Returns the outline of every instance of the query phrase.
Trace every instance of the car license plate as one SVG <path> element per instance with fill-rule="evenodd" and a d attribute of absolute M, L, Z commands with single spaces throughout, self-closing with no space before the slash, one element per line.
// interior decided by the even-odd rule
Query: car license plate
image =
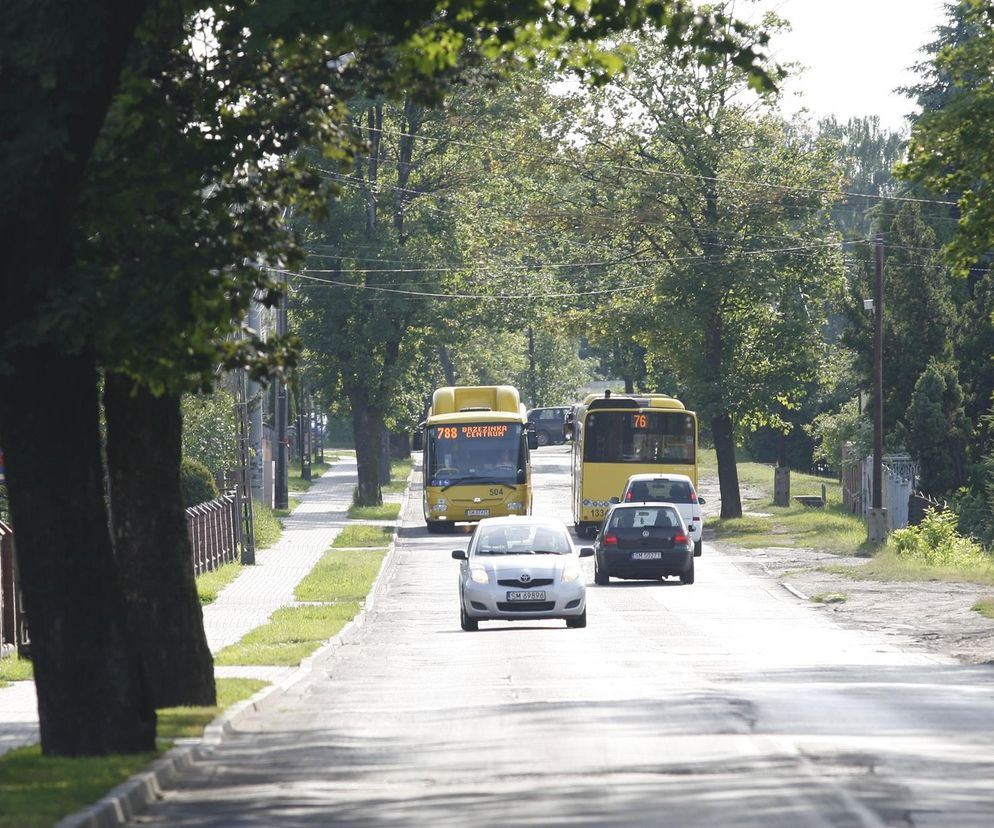
<path fill-rule="evenodd" d="M 486 517 L 490 516 L 490 509 L 467 509 L 466 512 L 467 517 Z"/>
<path fill-rule="evenodd" d="M 637 551 L 632 553 L 631 554 L 631 559 L 636 560 L 661 559 L 661 551 Z"/>
<path fill-rule="evenodd" d="M 516 601 L 546 601 L 546 591 L 527 590 L 529 591 L 509 591 L 507 594 L 507 601 L 511 602 Z"/>

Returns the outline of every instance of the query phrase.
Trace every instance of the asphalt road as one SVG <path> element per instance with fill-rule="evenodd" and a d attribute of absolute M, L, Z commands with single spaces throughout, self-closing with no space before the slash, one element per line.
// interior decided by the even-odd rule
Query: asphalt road
<path fill-rule="evenodd" d="M 994 826 L 994 668 L 959 665 L 921 652 L 903 651 L 880 635 L 843 629 L 772 581 L 747 574 L 740 558 L 705 547 L 695 584 L 616 582 L 588 589 L 588 628 L 570 631 L 562 622 L 482 623 L 478 634 L 459 630 L 453 548 L 465 547 L 466 536 L 428 536 L 421 524 L 419 499 L 412 497 L 398 547 L 369 617 L 353 644 L 333 650 L 280 704 L 240 722 L 240 732 L 179 778 L 178 787 L 141 817 L 139 823 L 178 826 L 374 826 L 639 825 L 716 826 Z M 538 451 L 536 510 L 569 518 L 568 449 L 554 446 Z"/>

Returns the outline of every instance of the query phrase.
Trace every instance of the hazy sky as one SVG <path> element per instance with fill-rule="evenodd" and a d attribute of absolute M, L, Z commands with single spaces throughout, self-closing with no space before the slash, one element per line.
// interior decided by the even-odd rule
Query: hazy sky
<path fill-rule="evenodd" d="M 878 114 L 884 126 L 896 130 L 904 127 L 903 117 L 915 108 L 909 99 L 894 92 L 893 88 L 915 82 L 916 76 L 907 69 L 921 58 L 917 49 L 934 38 L 932 30 L 945 20 L 943 0 L 762 0 L 758 7 L 773 10 L 791 22 L 793 31 L 770 43 L 777 61 L 799 61 L 808 67 L 802 74 L 787 83 L 785 109 L 791 112 L 805 106 L 817 118 L 834 114 L 841 122 L 853 116 Z M 803 92 L 799 99 L 791 93 Z"/>

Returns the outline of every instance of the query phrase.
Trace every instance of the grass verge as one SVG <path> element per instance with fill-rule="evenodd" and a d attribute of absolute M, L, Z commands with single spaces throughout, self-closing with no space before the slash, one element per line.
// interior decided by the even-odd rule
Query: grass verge
<path fill-rule="evenodd" d="M 253 518 L 256 550 L 266 549 L 272 546 L 278 541 L 282 531 L 282 525 L 273 509 L 254 501 L 253 506 Z"/>
<path fill-rule="evenodd" d="M 380 567 L 385 548 L 356 551 L 329 550 L 297 588 L 295 595 L 300 601 L 333 602 L 314 605 L 285 607 L 274 612 L 267 623 L 250 632 L 238 642 L 223 649 L 215 656 L 215 663 L 222 665 L 266 665 L 295 666 L 338 632 L 356 615 Z"/>
<path fill-rule="evenodd" d="M 177 738 L 201 735 L 205 726 L 227 707 L 254 694 L 265 682 L 240 679 L 218 679 L 218 703 L 216 707 L 175 708 L 158 711 L 159 718 L 157 736 L 163 745 L 160 751 L 137 754 L 71 758 L 42 756 L 39 745 L 16 749 L 0 757 L 0 828 L 48 828 L 64 817 L 92 804 L 114 787 L 143 769 Z"/>
<path fill-rule="evenodd" d="M 359 608 L 358 600 L 330 605 L 284 607 L 274 612 L 267 623 L 251 631 L 238 642 L 222 649 L 214 658 L 217 665 L 261 665 L 296 666 L 326 641 L 339 632 L 349 620 L 354 617 Z"/>
<path fill-rule="evenodd" d="M 22 658 L 16 654 L 14 654 L 0 659 L 0 689 L 9 686 L 10 682 L 30 680 L 33 678 L 33 666 L 31 660 Z"/>
<path fill-rule="evenodd" d="M 917 560 L 899 557 L 888 543 L 881 548 L 871 560 L 859 566 L 845 565 L 827 565 L 818 568 L 822 571 L 844 576 L 857 580 L 898 581 L 934 581 L 968 583 L 994 586 L 994 562 L 988 561 L 980 562 L 973 566 L 940 566 L 930 565 Z"/>
<path fill-rule="evenodd" d="M 976 602 L 972 608 L 975 611 L 988 618 L 994 619 L 994 599 L 985 599 Z"/>
<path fill-rule="evenodd" d="M 393 528 L 389 527 L 355 524 L 344 527 L 331 546 L 337 548 L 366 547 L 382 547 L 388 545 L 393 535 Z"/>
<path fill-rule="evenodd" d="M 818 593 L 810 597 L 810 601 L 815 603 L 828 604 L 842 603 L 848 600 L 848 596 L 846 593 L 834 592 Z"/>
<path fill-rule="evenodd" d="M 830 491 L 828 504 L 822 508 L 811 508 L 796 504 L 786 507 L 776 507 L 770 502 L 761 504 L 761 514 L 746 513 L 742 518 L 707 521 L 718 539 L 727 540 L 746 548 L 773 546 L 793 548 L 812 548 L 840 554 L 866 554 L 870 551 L 866 539 L 866 528 L 863 521 L 849 513 L 839 501 L 833 502 Z"/>
<path fill-rule="evenodd" d="M 222 589 L 233 581 L 240 573 L 242 569 L 242 564 L 238 562 L 229 562 L 217 569 L 200 575 L 196 577 L 196 585 L 201 605 L 206 605 L 214 602 Z"/>
<path fill-rule="evenodd" d="M 347 515 L 348 519 L 375 520 L 396 520 L 399 516 L 401 504 L 397 503 L 384 503 L 378 506 L 359 506 L 353 503 L 348 510 Z"/>
<path fill-rule="evenodd" d="M 217 694 L 217 705 L 212 707 L 199 707 L 188 706 L 160 709 L 157 713 L 157 739 L 170 741 L 181 738 L 195 738 L 202 735 L 204 728 L 227 708 L 238 702 L 249 698 L 269 683 L 263 680 L 239 678 L 217 678 L 216 682 Z"/>
<path fill-rule="evenodd" d="M 403 493 L 406 489 L 407 485 L 407 481 L 412 469 L 413 463 L 409 458 L 404 460 L 396 460 L 391 462 L 391 482 L 381 488 L 383 493 Z"/>
<path fill-rule="evenodd" d="M 295 589 L 295 598 L 299 601 L 318 602 L 361 601 L 368 593 L 386 552 L 385 547 L 360 551 L 330 549 Z"/>

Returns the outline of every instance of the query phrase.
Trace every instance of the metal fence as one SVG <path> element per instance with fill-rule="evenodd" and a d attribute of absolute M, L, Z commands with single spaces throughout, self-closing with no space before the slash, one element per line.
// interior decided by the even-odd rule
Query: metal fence
<path fill-rule="evenodd" d="M 881 499 L 883 508 L 887 509 L 888 529 L 892 530 L 907 526 L 909 521 L 909 502 L 916 483 L 918 471 L 918 464 L 907 454 L 883 455 L 883 473 Z M 872 456 L 859 460 L 849 460 L 844 463 L 841 476 L 844 504 L 851 513 L 865 516 L 873 497 L 872 487 L 873 463 Z"/>
<path fill-rule="evenodd" d="M 193 550 L 194 571 L 197 575 L 216 569 L 225 563 L 238 560 L 241 548 L 241 506 L 236 488 L 220 497 L 186 509 L 187 526 Z"/>

